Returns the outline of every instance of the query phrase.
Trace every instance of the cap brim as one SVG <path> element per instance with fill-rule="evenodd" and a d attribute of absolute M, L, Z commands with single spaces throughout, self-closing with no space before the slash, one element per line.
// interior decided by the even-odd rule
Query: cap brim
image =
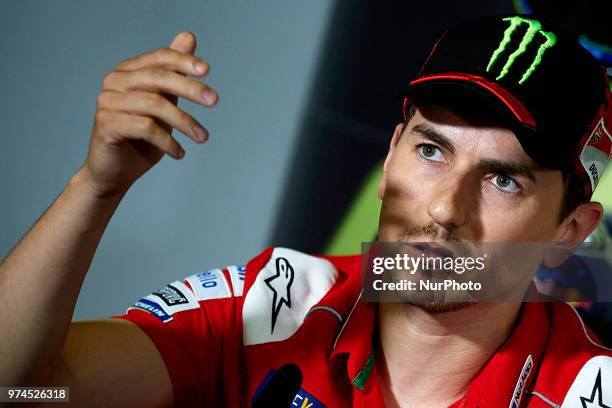
<path fill-rule="evenodd" d="M 507 127 L 513 131 L 526 153 L 537 163 L 544 167 L 552 169 L 561 169 L 564 164 L 553 160 L 555 156 L 546 153 L 550 148 L 541 137 L 537 137 L 537 124 L 534 118 L 522 102 L 501 86 L 481 77 L 462 73 L 448 73 L 431 75 L 420 77 L 410 83 L 408 88 L 397 96 L 404 98 L 404 115 L 408 115 L 406 109 L 412 99 L 420 95 L 437 94 L 443 96 L 447 94 L 451 96 L 453 91 L 462 92 L 468 91 L 472 95 L 480 97 L 498 115 L 501 122 Z"/>
<path fill-rule="evenodd" d="M 522 102 L 500 85 L 483 77 L 465 73 L 442 73 L 422 76 L 412 81 L 409 86 L 401 95 L 408 96 L 415 94 L 425 89 L 445 87 L 455 87 L 472 90 L 487 98 L 497 107 L 502 109 L 501 114 L 510 114 L 514 121 L 522 127 L 535 131 L 537 127 L 536 121 Z"/>

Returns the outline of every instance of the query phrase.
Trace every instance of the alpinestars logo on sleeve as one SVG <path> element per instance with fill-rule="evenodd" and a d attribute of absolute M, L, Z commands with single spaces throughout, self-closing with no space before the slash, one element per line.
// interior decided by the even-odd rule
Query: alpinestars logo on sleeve
<path fill-rule="evenodd" d="M 582 408 L 612 408 L 609 406 L 603 404 L 602 398 L 602 380 L 601 369 L 599 369 L 592 392 L 589 400 L 585 397 L 580 397 Z"/>
<path fill-rule="evenodd" d="M 290 288 L 294 278 L 294 270 L 287 259 L 280 257 L 276 259 L 276 274 L 264 280 L 265 284 L 273 291 L 272 310 L 272 315 L 271 334 L 273 334 L 277 318 L 283 304 L 286 304 L 288 308 L 291 308 L 291 299 Z"/>
<path fill-rule="evenodd" d="M 505 52 L 512 39 L 513 34 L 521 24 L 527 24 L 527 29 L 520 42 L 519 47 L 509 55 L 499 74 L 495 80 L 500 80 L 508 74 L 513 64 L 520 55 L 526 52 L 529 45 L 539 33 L 544 37 L 544 42 L 540 44 L 536 54 L 531 64 L 523 74 L 517 83 L 522 84 L 533 74 L 540 63 L 545 52 L 557 43 L 557 38 L 554 33 L 540 30 L 542 27 L 540 21 L 522 18 L 522 17 L 515 16 L 502 19 L 511 22 L 509 26 L 504 32 L 503 38 L 498 47 L 493 53 L 485 71 L 490 72 L 497 61 Z"/>

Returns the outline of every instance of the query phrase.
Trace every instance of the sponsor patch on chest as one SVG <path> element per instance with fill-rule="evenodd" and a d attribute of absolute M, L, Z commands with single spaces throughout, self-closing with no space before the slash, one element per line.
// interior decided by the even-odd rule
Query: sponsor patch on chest
<path fill-rule="evenodd" d="M 294 250 L 282 248 L 275 248 L 268 263 L 261 269 L 245 297 L 243 308 L 243 341 L 245 345 L 251 345 L 286 340 L 297 332 L 309 310 L 321 300 L 332 287 L 339 274 L 333 264 L 327 260 L 304 254 Z"/>

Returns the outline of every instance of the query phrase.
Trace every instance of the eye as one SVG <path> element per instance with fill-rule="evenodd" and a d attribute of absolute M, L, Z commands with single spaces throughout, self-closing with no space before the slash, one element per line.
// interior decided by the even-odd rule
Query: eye
<path fill-rule="evenodd" d="M 501 175 L 495 175 L 489 180 L 493 185 L 500 190 L 506 193 L 515 193 L 520 190 L 520 186 L 511 178 L 507 176 Z"/>
<path fill-rule="evenodd" d="M 441 150 L 437 146 L 430 144 L 421 144 L 417 146 L 419 154 L 422 158 L 428 161 L 437 162 L 444 162 L 444 157 Z"/>

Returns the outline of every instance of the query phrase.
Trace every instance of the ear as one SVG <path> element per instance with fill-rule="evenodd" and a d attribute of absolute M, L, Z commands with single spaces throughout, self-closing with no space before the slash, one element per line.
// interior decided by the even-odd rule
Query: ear
<path fill-rule="evenodd" d="M 555 242 L 559 244 L 569 244 L 574 245 L 574 248 L 578 247 L 595 229 L 599 224 L 603 216 L 604 212 L 602 205 L 598 202 L 581 203 L 563 222 Z"/>
<path fill-rule="evenodd" d="M 383 164 L 383 174 L 380 180 L 377 191 L 379 197 L 382 201 L 384 194 L 386 187 L 386 177 L 388 164 L 393 154 L 395 148 L 401 136 L 402 130 L 405 124 L 401 123 L 395 126 L 394 134 L 391 139 L 389 149 Z"/>
<path fill-rule="evenodd" d="M 598 202 L 591 202 L 581 204 L 564 220 L 559 228 L 556 238 L 553 242 L 557 245 L 567 249 L 568 250 L 554 250 L 547 254 L 544 259 L 545 266 L 550 267 L 554 267 L 559 265 L 567 259 L 571 255 L 598 226 L 603 216 L 604 212 L 602 205 Z"/>

